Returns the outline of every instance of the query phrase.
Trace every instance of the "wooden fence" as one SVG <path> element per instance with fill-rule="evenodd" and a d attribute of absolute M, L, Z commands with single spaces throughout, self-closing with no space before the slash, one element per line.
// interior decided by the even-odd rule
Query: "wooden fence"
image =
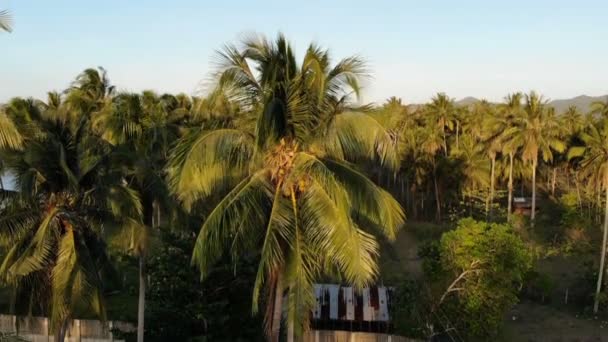
<path fill-rule="evenodd" d="M 136 329 L 133 325 L 128 323 L 115 321 L 102 322 L 97 320 L 72 320 L 68 326 L 65 341 L 68 342 L 123 342 L 125 341 L 113 338 L 112 330 L 117 329 L 128 332 Z M 54 337 L 49 332 L 49 322 L 48 318 L 42 317 L 20 317 L 12 315 L 0 315 L 0 332 L 5 333 L 14 334 L 32 342 L 49 342 L 54 341 Z"/>
<path fill-rule="evenodd" d="M 420 342 L 420 341 L 400 336 L 377 333 L 357 332 L 330 330 L 311 330 L 305 334 L 304 342 Z"/>

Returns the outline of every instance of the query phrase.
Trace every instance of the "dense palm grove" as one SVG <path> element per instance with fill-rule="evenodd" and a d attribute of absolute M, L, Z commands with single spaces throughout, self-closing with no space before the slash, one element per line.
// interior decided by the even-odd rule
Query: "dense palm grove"
<path fill-rule="evenodd" d="M 419 252 L 425 258 L 425 281 L 415 284 L 417 293 L 430 293 L 430 300 L 421 302 L 411 296 L 411 283 L 397 291 L 402 294 L 393 330 L 417 337 L 444 336 L 460 330 L 459 339 L 480 339 L 497 333 L 502 317 L 518 299 L 519 290 L 532 283 L 533 263 L 552 253 L 593 255 L 594 287 L 582 295 L 582 305 L 593 305 L 593 313 L 608 307 L 604 291 L 606 232 L 608 231 L 608 103 L 594 103 L 592 112 L 582 113 L 576 107 L 558 114 L 539 93 L 510 93 L 501 104 L 482 101 L 461 107 L 445 94 L 437 94 L 427 105 L 404 105 L 399 98 L 390 98 L 381 107 L 358 103 L 363 84 L 369 77 L 365 62 L 356 55 L 334 62 L 328 51 L 311 43 L 300 60 L 287 40 L 280 35 L 274 41 L 256 36 L 220 51 L 212 85 L 205 97 L 120 91 L 113 87 L 104 69 L 87 69 L 62 93 L 51 92 L 46 99 L 16 98 L 3 105 L 0 113 L 0 171 L 13 177 L 13 187 L 1 187 L 0 234 L 5 256 L 0 268 L 1 279 L 10 288 L 11 308 L 19 314 L 48 315 L 52 330 L 62 342 L 69 319 L 94 315 L 105 320 L 106 312 L 114 313 L 107 301 L 117 292 L 127 292 L 123 274 L 138 273 L 129 284 L 137 284 L 137 341 L 205 336 L 214 340 L 259 339 L 261 327 L 239 332 L 221 328 L 253 316 L 252 322 L 262 321 L 267 340 L 278 341 L 281 335 L 299 341 L 309 327 L 309 309 L 314 305 L 313 284 L 318 281 L 347 283 L 359 288 L 386 278 L 379 261 L 403 227 L 428 222 L 443 232 Z M 512 212 L 513 197 L 532 197 L 530 218 Z M 162 322 L 179 311 L 191 313 L 171 324 L 201 323 L 163 331 Z M 248 306 L 235 305 L 235 292 L 215 293 L 223 288 L 244 288 Z M 193 318 L 213 310 L 213 316 L 228 316 L 214 325 L 213 318 Z M 437 312 L 443 312 L 451 321 L 436 322 Z M 420 312 L 408 312 L 404 307 L 425 306 Z M 598 234 L 605 209 L 603 234 Z"/>

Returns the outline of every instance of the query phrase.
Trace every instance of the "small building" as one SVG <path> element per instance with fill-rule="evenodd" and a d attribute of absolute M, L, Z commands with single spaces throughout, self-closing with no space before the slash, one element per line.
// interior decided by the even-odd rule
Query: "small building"
<path fill-rule="evenodd" d="M 329 284 L 315 284 L 314 288 L 316 300 L 316 304 L 312 313 L 312 328 L 318 330 L 338 330 L 383 333 L 389 332 L 390 327 L 390 311 L 392 292 L 391 288 L 379 286 L 364 288 L 358 292 L 352 287 Z"/>
<path fill-rule="evenodd" d="M 512 203 L 512 208 L 513 213 L 528 216 L 530 216 L 532 211 L 532 201 L 530 197 L 514 197 Z M 536 209 L 538 212 L 538 205 Z"/>

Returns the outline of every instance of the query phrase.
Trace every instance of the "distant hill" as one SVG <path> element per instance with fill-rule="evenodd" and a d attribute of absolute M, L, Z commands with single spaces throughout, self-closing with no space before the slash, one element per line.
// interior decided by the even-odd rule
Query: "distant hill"
<path fill-rule="evenodd" d="M 462 99 L 455 101 L 455 104 L 459 106 L 467 106 L 471 105 L 480 101 L 480 100 L 474 97 L 469 96 Z"/>
<path fill-rule="evenodd" d="M 550 101 L 549 104 L 555 108 L 557 113 L 562 113 L 566 111 L 570 106 L 575 106 L 581 111 L 585 113 L 589 111 L 592 103 L 596 101 L 608 101 L 608 95 L 593 97 L 585 95 L 581 95 L 570 99 L 559 99 Z"/>
<path fill-rule="evenodd" d="M 566 111 L 570 106 L 575 106 L 581 111 L 585 113 L 589 111 L 592 103 L 598 101 L 608 101 L 608 95 L 594 97 L 585 95 L 581 95 L 576 97 L 567 99 L 561 99 L 551 100 L 548 104 L 556 109 L 556 113 L 562 113 Z M 475 103 L 481 101 L 474 97 L 469 96 L 459 100 L 455 101 L 456 105 L 463 106 L 468 106 Z"/>

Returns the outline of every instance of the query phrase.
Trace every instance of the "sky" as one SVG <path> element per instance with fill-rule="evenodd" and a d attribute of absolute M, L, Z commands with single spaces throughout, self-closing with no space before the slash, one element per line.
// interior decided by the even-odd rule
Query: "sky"
<path fill-rule="evenodd" d="M 44 97 L 48 90 L 64 90 L 84 68 L 103 66 L 118 89 L 132 91 L 150 89 L 162 92 L 200 94 L 212 68 L 213 54 L 226 43 L 238 42 L 245 34 L 258 33 L 272 37 L 282 31 L 294 44 L 300 58 L 311 41 L 328 48 L 336 59 L 358 54 L 368 61 L 373 78 L 366 83 L 363 101 L 381 102 L 390 96 L 401 97 L 407 104 L 426 101 L 439 91 L 458 99 L 469 95 L 497 102 L 510 92 L 535 90 L 552 99 L 572 97 L 583 94 L 595 96 L 608 94 L 608 1 L 569 0 L 452 1 L 316 0 L 295 1 L 241 0 L 206 1 L 184 0 L 111 0 L 97 1 L 75 0 L 0 0 L 0 9 L 9 9 L 14 17 L 14 33 L 0 33 L 0 103 L 14 96 Z"/>

